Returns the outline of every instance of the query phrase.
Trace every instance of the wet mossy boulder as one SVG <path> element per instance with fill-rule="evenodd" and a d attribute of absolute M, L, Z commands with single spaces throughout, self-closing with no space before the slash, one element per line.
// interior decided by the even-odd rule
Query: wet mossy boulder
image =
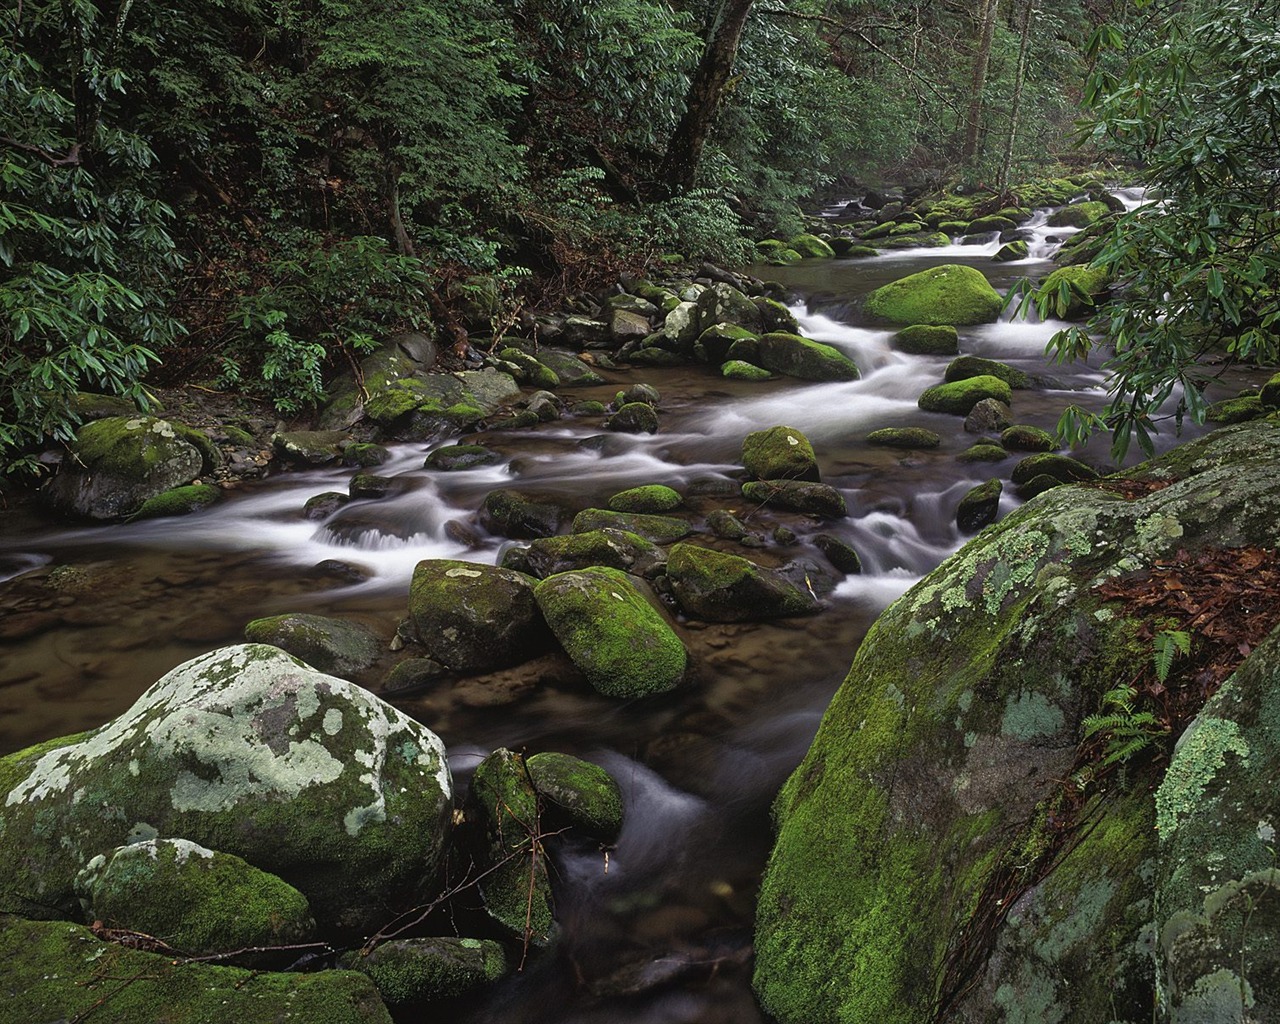
<path fill-rule="evenodd" d="M 680 607 L 691 617 L 716 622 L 748 622 L 810 614 L 818 610 L 818 602 L 812 593 L 797 586 L 780 573 L 738 556 L 688 543 L 679 543 L 672 548 L 668 563 L 668 578 Z"/>
<path fill-rule="evenodd" d="M 761 313 L 762 327 L 762 333 L 777 332 L 783 332 L 795 334 L 799 334 L 799 324 L 793 312 L 785 305 L 775 299 L 764 296 L 756 296 L 751 299 Z"/>
<path fill-rule="evenodd" d="M 605 421 L 606 429 L 627 433 L 658 433 L 659 423 L 657 412 L 651 404 L 644 402 L 627 402 Z"/>
<path fill-rule="evenodd" d="M 142 839 L 182 838 L 236 856 L 292 885 L 306 896 L 319 928 L 332 933 L 365 933 L 382 925 L 408 901 L 426 896 L 447 839 L 452 787 L 443 745 L 432 732 L 356 685 L 318 671 L 273 646 L 250 644 L 220 649 L 181 665 L 157 681 L 122 715 L 98 729 L 33 747 L 0 760 L 0 891 L 5 905 L 33 917 L 74 916 L 80 911 L 73 885 L 78 872 L 96 856 Z"/>
<path fill-rule="evenodd" d="M 797 429 L 779 425 L 748 434 L 742 444 L 742 461 L 749 477 L 758 480 L 794 479 L 816 482 L 820 480 L 820 472 L 815 453 L 807 437 Z"/>
<path fill-rule="evenodd" d="M 970 355 L 964 355 L 952 360 L 948 365 L 944 374 L 944 382 L 954 382 L 980 376 L 993 376 L 1005 381 L 1014 390 L 1030 388 L 1032 379 L 1024 372 L 1003 362 Z"/>
<path fill-rule="evenodd" d="M 1267 415 L 1268 411 L 1258 395 L 1250 395 L 1220 401 L 1210 404 L 1205 413 L 1206 422 L 1217 424 L 1228 424 L 1244 422 Z"/>
<path fill-rule="evenodd" d="M 522 755 L 500 747 L 483 759 L 477 767 L 469 794 L 469 814 L 479 820 L 481 834 L 475 851 L 481 872 L 477 885 L 488 917 L 508 937 L 541 949 L 548 946 L 556 933 L 552 894 L 546 854 L 540 838 L 539 802 Z"/>
<path fill-rule="evenodd" d="M 1261 388 L 1258 397 L 1262 406 L 1269 411 L 1280 409 L 1280 373 L 1272 376 Z"/>
<path fill-rule="evenodd" d="M 947 264 L 904 277 L 868 294 L 863 309 L 871 317 L 901 325 L 945 325 L 962 326 L 994 322 L 998 319 L 1002 306 L 1002 298 L 979 271 L 963 265 Z"/>
<path fill-rule="evenodd" d="M 638 535 L 642 538 L 655 544 L 668 544 L 688 536 L 693 532 L 693 527 L 684 520 L 670 516 L 641 513 L 631 513 L 600 509 L 585 509 L 573 518 L 572 533 L 579 534 L 600 530 L 617 530 Z"/>
<path fill-rule="evenodd" d="M 514 489 L 502 488 L 487 493 L 480 509 L 479 518 L 482 525 L 492 533 L 516 539 L 525 539 L 551 536 L 557 533 L 565 516 L 564 510 L 556 503 L 542 500 Z"/>
<path fill-rule="evenodd" d="M 1153 965 L 1172 951 L 1162 992 L 1234 993 L 1237 1013 L 1243 988 L 1221 954 L 1238 947 L 1245 895 L 1269 898 L 1267 831 L 1276 817 L 1273 683 L 1240 708 L 1210 707 L 1201 746 L 1190 731 L 1172 760 L 1188 753 L 1185 773 L 1152 757 L 1073 806 L 1064 786 L 1086 744 L 1081 720 L 1099 709 L 1103 693 L 1150 665 L 1151 643 L 1141 637 L 1146 615 L 1099 588 L 1120 578 L 1137 578 L 1184 551 L 1271 544 L 1280 504 L 1280 425 L 1264 420 L 1220 430 L 1129 472 L 1130 478 L 1168 485 L 1130 500 L 1118 492 L 1068 486 L 1049 491 L 987 529 L 884 611 L 863 641 L 807 755 L 774 803 L 778 832 L 758 901 L 754 984 L 765 1012 L 784 1024 L 832 1020 L 908 1024 L 934 1016 L 941 995 L 955 1020 L 1137 1021 L 1150 1019 L 1156 999 Z M 1169 983 L 1185 935 L 1188 972 Z M 1179 848 L 1184 830 L 1198 817 L 1199 839 Z M 1202 1021 L 1216 1018 L 1200 1003 L 1181 1019 Z M 1189 866 L 1181 885 L 1170 878 L 1184 855 Z M 1269 913 L 1258 922 L 1260 936 L 1274 927 Z M 1255 947 L 1273 972 L 1270 948 Z"/>
<path fill-rule="evenodd" d="M 974 234 L 989 234 L 995 232 L 1003 232 L 1017 227 L 1015 220 L 997 214 L 993 214 L 975 219 L 969 223 L 967 233 Z"/>
<path fill-rule="evenodd" d="M 499 352 L 499 359 L 502 363 L 509 364 L 515 370 L 511 374 L 519 383 L 539 388 L 554 389 L 559 387 L 561 382 L 557 373 L 533 355 L 516 348 L 508 347 Z"/>
<path fill-rule="evenodd" d="M 622 512 L 651 513 L 663 513 L 680 507 L 683 501 L 679 492 L 665 485 L 657 484 L 636 486 L 620 492 L 610 497 L 608 504 L 611 510 Z"/>
<path fill-rule="evenodd" d="M 764 480 L 747 482 L 742 485 L 743 496 L 749 501 L 761 505 L 809 514 L 823 518 L 841 518 L 848 514 L 847 504 L 838 490 L 826 484 L 793 480 Z"/>
<path fill-rule="evenodd" d="M 1000 378 L 988 375 L 980 375 L 953 382 L 948 382 L 928 388 L 918 399 L 918 405 L 923 411 L 966 416 L 981 401 L 992 398 L 1007 405 L 1012 399 L 1010 386 Z"/>
<path fill-rule="evenodd" d="M 699 336 L 694 346 L 694 354 L 699 361 L 714 365 L 722 365 L 728 354 L 738 342 L 755 340 L 759 334 L 734 324 L 720 323 L 706 328 Z"/>
<path fill-rule="evenodd" d="M 857 552 L 848 542 L 831 534 L 819 534 L 813 537 L 813 542 L 832 566 L 840 572 L 849 575 L 861 574 L 862 570 L 861 559 Z"/>
<path fill-rule="evenodd" d="M 327 1024 L 392 1024 L 392 1019 L 369 978 L 353 971 L 267 972 L 186 962 L 170 953 L 144 951 L 100 938 L 86 927 L 64 921 L 33 921 L 3 914 L 0 918 L 0 959 L 4 964 L 5 1015 L 13 1021 L 65 1021 L 93 1019 L 94 1024 L 138 1024 L 143 1021 L 170 1024 L 207 1024 L 216 1020 L 244 1024 L 276 1024 L 288 1020 L 323 1022 Z"/>
<path fill-rule="evenodd" d="M 501 455 L 490 448 L 476 444 L 462 444 L 445 446 L 434 450 L 425 457 L 424 468 L 445 472 L 463 471 L 491 466 L 501 461 Z"/>
<path fill-rule="evenodd" d="M 602 384 L 606 381 L 593 366 L 574 354 L 542 346 L 538 351 L 536 357 L 542 364 L 552 370 L 559 377 L 561 387 L 584 387 Z"/>
<path fill-rule="evenodd" d="M 580 758 L 558 752 L 544 752 L 528 757 L 526 764 L 534 787 L 546 807 L 545 816 L 578 828 L 602 842 L 611 843 L 617 839 L 623 825 L 623 802 L 618 784 L 606 770 Z"/>
<path fill-rule="evenodd" d="M 687 665 L 687 653 L 678 636 L 641 592 L 636 581 L 625 573 L 605 566 L 556 574 L 539 582 L 534 590 L 538 605 L 556 639 L 593 688 L 607 696 L 631 699 L 662 693 L 675 688 L 683 679 Z"/>
<path fill-rule="evenodd" d="M 1024 240 L 1016 239 L 1004 244 L 991 258 L 993 262 L 1011 262 L 1028 258 L 1029 251 L 1028 243 Z"/>
<path fill-rule="evenodd" d="M 1009 457 L 1010 453 L 999 444 L 989 441 L 980 441 L 956 456 L 957 460 L 964 463 L 993 462 L 999 462 Z"/>
<path fill-rule="evenodd" d="M 824 382 L 858 380 L 860 373 L 855 363 L 833 346 L 784 332 L 773 332 L 761 336 L 756 343 L 756 363 L 766 369 L 795 378 Z"/>
<path fill-rule="evenodd" d="M 510 374 L 492 369 L 447 374 L 434 374 L 394 380 L 373 395 L 365 405 L 365 414 L 391 436 L 412 440 L 424 440 L 446 433 L 471 429 L 499 410 L 503 404 L 520 397 L 519 386 Z"/>
<path fill-rule="evenodd" d="M 955 515 L 957 527 L 963 534 L 974 534 L 997 519 L 1000 498 L 1003 490 L 1003 482 L 996 477 L 970 489 L 961 500 Z"/>
<path fill-rule="evenodd" d="M 656 545 L 635 533 L 623 530 L 607 528 L 561 536 L 538 539 L 525 548 L 513 547 L 503 555 L 502 567 L 525 573 L 540 579 L 566 571 L 601 566 L 618 569 L 636 576 L 648 577 L 655 573 L 664 561 L 664 555 Z"/>
<path fill-rule="evenodd" d="M 1106 202 L 1096 201 L 1087 201 L 1063 207 L 1050 214 L 1047 222 L 1049 227 L 1066 227 L 1085 228 L 1109 214 L 1110 210 Z"/>
<path fill-rule="evenodd" d="M 740 359 L 730 359 L 721 364 L 720 368 L 722 376 L 729 379 L 757 382 L 766 381 L 772 379 L 773 375 L 770 371 Z"/>
<path fill-rule="evenodd" d="M 1007 450 L 1031 452 L 1051 452 L 1058 446 L 1055 437 L 1047 431 L 1030 424 L 1014 424 L 1003 431 L 1000 437 L 1001 443 Z"/>
<path fill-rule="evenodd" d="M 803 233 L 794 236 L 788 240 L 787 247 L 799 253 L 806 258 L 815 258 L 822 259 L 835 257 L 835 253 L 830 244 L 815 235 Z"/>
<path fill-rule="evenodd" d="M 941 440 L 940 434 L 926 428 L 917 427 L 880 428 L 867 435 L 867 443 L 878 446 L 906 449 L 930 449 L 939 447 Z"/>
<path fill-rule="evenodd" d="M 173 488 L 146 500 L 130 520 L 171 517 L 186 515 L 208 508 L 220 500 L 221 492 L 218 487 L 208 484 L 189 484 L 184 486 Z"/>
<path fill-rule="evenodd" d="M 153 839 L 122 846 L 92 859 L 76 877 L 75 886 L 84 908 L 85 920 L 109 922 L 112 927 L 164 938 L 166 944 L 187 957 L 226 953 L 249 948 L 304 943 L 312 937 L 315 927 L 306 898 L 274 875 L 257 869 L 239 857 L 210 850 L 184 839 Z"/>
<path fill-rule="evenodd" d="M 534 581 L 522 573 L 483 564 L 443 559 L 421 560 L 414 570 L 409 596 L 409 616 L 420 644 L 431 658 L 456 671 L 467 672 L 487 670 L 519 664 L 543 650 L 548 644 L 547 633 L 534 597 Z"/>
<path fill-rule="evenodd" d="M 489 985 L 501 978 L 508 969 L 506 953 L 501 943 L 494 940 L 449 936 L 396 939 L 380 943 L 369 952 L 351 951 L 338 957 L 338 967 L 365 975 L 373 982 L 385 1006 L 397 1010 L 412 1010 L 427 1004 L 464 997 Z"/>
<path fill-rule="evenodd" d="M 789 247 L 784 247 L 773 250 L 767 257 L 765 261 L 768 265 L 775 266 L 786 266 L 800 261 L 804 258 L 802 254 L 796 250 Z"/>
<path fill-rule="evenodd" d="M 213 467 L 213 462 L 194 438 L 195 430 L 151 416 L 107 417 L 86 423 L 77 430 L 71 453 L 41 493 L 59 513 L 100 521 L 122 519 L 139 511 L 148 500 L 189 483 Z"/>
<path fill-rule="evenodd" d="M 946 325 L 913 325 L 903 329 L 893 336 L 890 341 L 892 347 L 907 354 L 926 355 L 955 355 L 958 350 L 958 334 L 954 326 Z"/>
<path fill-rule="evenodd" d="M 967 433 L 984 434 L 999 434 L 1013 424 L 1012 412 L 1008 404 L 992 396 L 978 401 L 966 416 L 962 426 Z"/>
<path fill-rule="evenodd" d="M 1069 456 L 1065 456 L 1050 452 L 1041 452 L 1029 456 L 1021 460 L 1014 468 L 1011 475 L 1013 483 L 1021 485 L 1040 475 L 1047 475 L 1062 483 L 1068 483 L 1095 479 L 1099 476 L 1098 472 L 1086 464 Z"/>
<path fill-rule="evenodd" d="M 724 323 L 733 324 L 757 333 L 762 328 L 763 322 L 760 311 L 748 296 L 738 289 L 725 282 L 716 282 L 700 294 L 696 301 L 699 332 L 714 325 Z"/>
<path fill-rule="evenodd" d="M 265 644 L 280 648 L 320 670 L 347 678 L 371 667 L 385 651 L 385 644 L 367 626 L 342 619 L 303 613 L 288 613 L 253 620 L 245 628 L 245 639 L 251 643 Z"/>

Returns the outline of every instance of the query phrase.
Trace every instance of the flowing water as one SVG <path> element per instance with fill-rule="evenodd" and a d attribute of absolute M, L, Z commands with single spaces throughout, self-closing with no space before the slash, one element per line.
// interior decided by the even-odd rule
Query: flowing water
<path fill-rule="evenodd" d="M 892 332 L 857 324 L 853 298 L 880 284 L 944 261 L 978 266 L 1002 290 L 1019 277 L 1046 273 L 1054 243 L 1039 214 L 1029 260 L 995 265 L 996 238 L 857 261 L 830 261 L 755 270 L 794 288 L 803 333 L 843 349 L 863 370 L 859 382 L 818 384 L 781 380 L 762 385 L 726 381 L 704 367 L 617 372 L 608 386 L 578 392 L 607 401 L 619 385 L 646 380 L 662 392 L 660 434 L 600 436 L 599 421 L 569 420 L 483 438 L 505 461 L 479 471 L 442 473 L 421 468 L 428 445 L 400 445 L 379 473 L 396 477 L 396 492 L 382 500 L 353 501 L 322 523 L 306 519 L 302 504 L 318 492 L 347 490 L 349 468 L 284 474 L 238 488 L 216 507 L 186 518 L 68 529 L 42 520 L 30 509 L 0 513 L 0 753 L 97 725 L 122 711 L 163 672 L 200 653 L 241 639 L 245 622 L 290 610 L 339 615 L 365 623 L 389 641 L 406 610 L 408 581 L 419 559 L 443 557 L 495 562 L 507 543 L 476 527 L 473 513 L 489 490 L 504 485 L 553 498 L 572 510 L 599 505 L 625 487 L 660 481 L 681 490 L 695 519 L 717 508 L 734 509 L 765 542 L 752 556 L 774 566 L 800 559 L 823 563 L 810 537 L 833 532 L 860 552 L 865 572 L 839 582 L 816 617 L 761 625 L 679 624 L 695 666 L 688 683 L 672 695 L 626 704 L 598 696 L 549 659 L 481 680 L 456 680 L 395 702 L 443 737 L 460 780 L 494 747 L 579 753 L 609 768 L 625 792 L 626 826 L 614 851 L 564 844 L 554 849 L 562 939 L 554 950 L 452 1015 L 464 1022 L 747 1022 L 763 1020 L 749 989 L 753 899 L 770 841 L 768 809 L 774 793 L 801 758 L 860 640 L 879 611 L 962 543 L 953 515 L 966 490 L 1015 464 L 964 464 L 954 457 L 974 442 L 957 417 L 921 413 L 915 398 L 940 379 L 948 359 L 903 355 L 888 346 Z M 851 515 L 837 524 L 752 509 L 737 496 L 743 435 L 782 422 L 800 429 L 813 440 L 825 481 L 843 491 Z M 1102 407 L 1097 367 L 1047 365 L 1044 344 L 1060 324 L 1007 321 L 961 331 L 961 352 L 999 359 L 1051 379 L 1046 389 L 1014 393 L 1015 419 L 1051 429 L 1066 403 Z M 869 430 L 899 425 L 925 425 L 944 436 L 939 450 L 906 453 L 865 444 Z M 778 524 L 795 530 L 797 542 L 780 545 L 771 535 Z M 1001 513 L 1018 503 L 1007 487 Z"/>

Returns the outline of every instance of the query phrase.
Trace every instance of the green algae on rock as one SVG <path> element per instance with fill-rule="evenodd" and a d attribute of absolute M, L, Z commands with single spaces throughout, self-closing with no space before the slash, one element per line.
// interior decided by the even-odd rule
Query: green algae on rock
<path fill-rule="evenodd" d="M 74 878 L 95 856 L 144 838 L 182 838 L 237 857 L 281 878 L 305 894 L 320 928 L 348 932 L 379 927 L 408 899 L 430 884 L 447 838 L 452 786 L 443 744 L 431 731 L 354 684 L 319 672 L 275 647 L 251 644 L 220 649 L 181 665 L 157 681 L 122 715 L 98 729 L 17 752 L 0 760 L 0 892 L 6 905 L 34 917 L 77 914 Z"/>
<path fill-rule="evenodd" d="M 958 350 L 958 333 L 953 325 L 921 325 L 909 326 L 896 333 L 890 340 L 892 347 L 907 354 L 926 355 L 955 355 Z"/>
<path fill-rule="evenodd" d="M 654 544 L 668 544 L 686 537 L 694 532 L 692 526 L 684 520 L 670 516 L 641 513 L 632 513 L 590 508 L 580 512 L 573 518 L 572 531 L 575 535 L 594 531 L 615 530 L 635 534 Z"/>
<path fill-rule="evenodd" d="M 775 426 L 748 434 L 742 443 L 742 461 L 749 477 L 759 480 L 795 479 L 816 482 L 820 481 L 820 472 L 813 448 L 807 437 L 797 429 L 787 426 Z"/>
<path fill-rule="evenodd" d="M 192 957 L 262 947 L 308 942 L 316 928 L 307 901 L 301 893 L 278 878 L 251 865 L 239 857 L 210 850 L 184 839 L 153 839 L 122 846 L 92 859 L 76 877 L 75 886 L 89 920 L 109 921 L 112 927 L 163 937 L 166 944 L 183 955 Z"/>
<path fill-rule="evenodd" d="M 956 358 L 949 363 L 944 374 L 944 381 L 953 382 L 984 375 L 993 376 L 1005 381 L 1013 390 L 1024 389 L 1031 387 L 1031 379 L 1027 374 L 1005 363 L 976 356 L 964 355 Z"/>
<path fill-rule="evenodd" d="M 527 548 L 512 547 L 503 555 L 502 566 L 541 579 L 565 571 L 601 566 L 613 568 L 641 577 L 647 577 L 659 570 L 666 557 L 656 545 L 637 534 L 623 530 L 606 528 L 582 533 L 534 540 Z"/>
<path fill-rule="evenodd" d="M 809 614 L 818 611 L 819 605 L 812 592 L 801 589 L 781 574 L 739 556 L 687 543 L 679 543 L 672 548 L 668 563 L 668 577 L 677 600 L 685 612 L 692 617 L 719 622 L 747 622 Z"/>
<path fill-rule="evenodd" d="M 538 583 L 534 592 L 546 622 L 574 664 L 581 670 L 591 686 L 609 697 L 638 698 L 672 690 L 683 680 L 687 665 L 687 653 L 678 636 L 641 592 L 635 580 L 623 572 L 603 566 L 556 574 Z"/>
<path fill-rule="evenodd" d="M 942 325 L 963 326 L 994 322 L 998 319 L 1002 306 L 1002 298 L 979 271 L 963 265 L 946 264 L 899 279 L 870 293 L 864 303 L 864 311 L 871 316 L 901 325 Z"/>
<path fill-rule="evenodd" d="M 754 382 L 758 382 L 772 379 L 773 375 L 770 371 L 740 359 L 728 359 L 720 365 L 721 374 L 724 378 Z"/>
<path fill-rule="evenodd" d="M 208 484 L 190 484 L 167 490 L 146 500 L 143 504 L 129 519 L 134 520 L 180 516 L 190 514 L 204 509 L 216 503 L 221 497 L 221 492 L 218 487 Z"/>

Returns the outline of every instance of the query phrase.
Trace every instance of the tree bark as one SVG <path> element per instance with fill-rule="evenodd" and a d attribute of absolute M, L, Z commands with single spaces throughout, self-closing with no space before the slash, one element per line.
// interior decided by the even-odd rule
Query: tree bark
<path fill-rule="evenodd" d="M 962 162 L 969 163 L 977 153 L 982 121 L 982 103 L 998 11 L 999 0 L 979 0 L 978 43 L 972 68 L 967 121 L 961 155 Z"/>
<path fill-rule="evenodd" d="M 1020 110 L 1025 79 L 1030 37 L 1030 29 L 1035 10 L 1035 0 L 1024 0 L 1020 28 L 1020 46 L 1005 149 L 1000 173 L 999 186 L 1002 192 L 1008 184 L 1020 115 Z"/>
<path fill-rule="evenodd" d="M 708 33 L 704 50 L 687 92 L 684 113 L 670 140 L 659 173 L 659 185 L 667 196 L 686 193 L 693 185 L 705 142 L 712 126 L 731 73 L 746 22 L 754 0 L 722 0 Z"/>

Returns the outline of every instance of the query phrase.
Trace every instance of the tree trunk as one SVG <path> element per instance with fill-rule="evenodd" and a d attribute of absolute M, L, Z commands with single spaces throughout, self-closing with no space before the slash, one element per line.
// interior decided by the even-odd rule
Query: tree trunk
<path fill-rule="evenodd" d="M 966 163 L 971 161 L 977 153 L 982 119 L 982 102 L 1000 0 L 976 0 L 979 4 L 978 41 L 972 68 L 967 122 L 961 156 L 961 160 Z"/>
<path fill-rule="evenodd" d="M 1002 192 L 1008 184 L 1019 121 L 1023 89 L 1025 81 L 1031 24 L 1034 16 L 1035 0 L 1024 0 L 1020 29 L 1020 46 L 1005 149 L 998 183 Z"/>
<path fill-rule="evenodd" d="M 684 113 L 671 138 L 659 174 L 659 185 L 666 195 L 677 195 L 688 191 L 693 185 L 705 142 L 712 126 L 735 60 L 745 24 L 754 0 L 722 0 L 707 36 L 707 42 L 687 93 Z"/>

